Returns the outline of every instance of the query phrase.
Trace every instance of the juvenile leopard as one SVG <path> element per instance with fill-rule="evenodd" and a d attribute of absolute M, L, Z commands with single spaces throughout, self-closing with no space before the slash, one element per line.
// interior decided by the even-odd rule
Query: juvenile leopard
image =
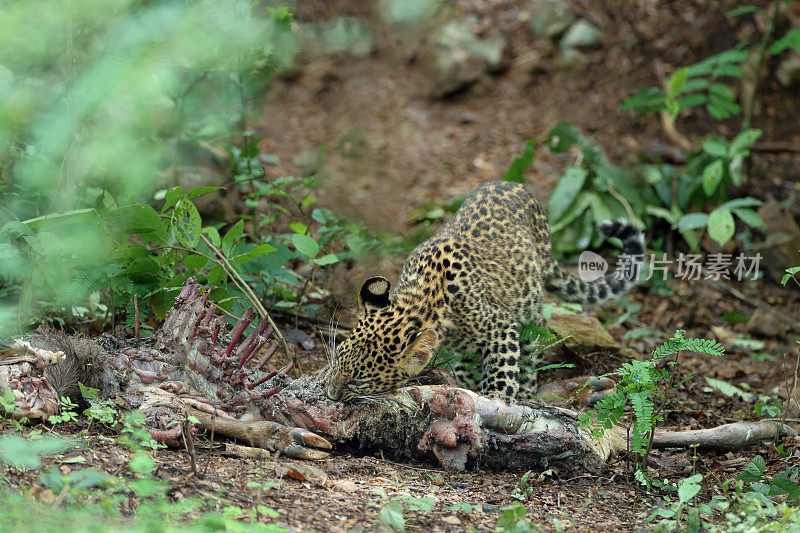
<path fill-rule="evenodd" d="M 638 265 L 613 273 L 592 282 L 585 282 L 564 271 L 551 255 L 550 230 L 546 214 L 525 185 L 503 181 L 491 181 L 483 184 L 470 193 L 459 210 L 435 235 L 415 248 L 404 264 L 397 283 L 390 291 L 390 283 L 384 277 L 373 277 L 364 282 L 359 292 L 360 319 L 352 333 L 335 352 L 327 376 L 326 394 L 333 400 L 348 401 L 361 396 L 390 391 L 421 372 L 439 348 L 448 348 L 458 353 L 477 353 L 481 355 L 482 378 L 478 387 L 482 394 L 509 400 L 515 398 L 520 388 L 520 360 L 519 325 L 526 323 L 543 325 L 542 300 L 544 289 L 569 302 L 597 303 L 628 290 L 638 276 Z M 621 238 L 624 254 L 634 256 L 644 254 L 643 235 L 627 221 L 606 221 L 599 229 L 605 236 Z"/>

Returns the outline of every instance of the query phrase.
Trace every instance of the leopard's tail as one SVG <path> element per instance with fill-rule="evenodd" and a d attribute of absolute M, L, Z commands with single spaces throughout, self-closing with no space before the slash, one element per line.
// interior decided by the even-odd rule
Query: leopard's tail
<path fill-rule="evenodd" d="M 622 252 L 615 271 L 592 281 L 586 281 L 582 279 L 587 277 L 582 270 L 580 277 L 572 274 L 563 269 L 554 259 L 551 264 L 551 268 L 544 276 L 545 286 L 548 291 L 558 296 L 565 301 L 577 303 L 598 303 L 623 293 L 636 283 L 641 267 L 645 249 L 643 233 L 627 220 L 619 219 L 602 222 L 599 227 L 600 232 L 607 237 L 617 237 L 623 242 Z"/>

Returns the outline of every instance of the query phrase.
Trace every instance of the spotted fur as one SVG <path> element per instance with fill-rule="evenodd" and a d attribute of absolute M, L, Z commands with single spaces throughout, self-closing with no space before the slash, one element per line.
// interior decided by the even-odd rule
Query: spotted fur
<path fill-rule="evenodd" d="M 549 225 L 545 212 L 525 185 L 502 181 L 491 181 L 483 184 L 471 192 L 453 218 L 435 235 L 415 248 L 404 264 L 397 283 L 391 290 L 389 282 L 383 277 L 370 278 L 361 286 L 359 304 L 362 313 L 356 328 L 335 352 L 327 376 L 326 394 L 332 399 L 347 401 L 362 396 L 390 391 L 421 372 L 438 348 L 448 348 L 458 353 L 480 353 L 482 377 L 478 388 L 482 394 L 507 399 L 515 398 L 520 389 L 520 356 L 519 325 L 526 323 L 542 326 L 542 297 L 545 289 L 570 302 L 597 303 L 626 291 L 638 276 L 637 266 L 627 272 L 619 271 L 588 283 L 568 273 L 552 258 Z M 620 237 L 624 254 L 637 255 L 644 253 L 643 235 L 627 221 L 607 221 L 599 228 L 607 237 Z"/>

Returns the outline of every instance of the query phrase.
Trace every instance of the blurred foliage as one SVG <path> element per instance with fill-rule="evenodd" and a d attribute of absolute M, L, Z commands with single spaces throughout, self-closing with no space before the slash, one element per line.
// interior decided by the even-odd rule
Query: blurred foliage
<path fill-rule="evenodd" d="M 160 173 L 170 166 L 188 163 L 197 143 L 226 142 L 245 125 L 249 98 L 267 89 L 274 71 L 290 64 L 295 54 L 289 14 L 284 8 L 268 9 L 246 0 L 225 0 L 186 2 L 127 0 L 25 0 L 0 3 L 0 174 L 4 186 L 0 207 L 0 320 L 4 331 L 25 325 L 41 310 L 68 309 L 102 288 L 120 297 L 111 302 L 94 299 L 94 314 L 125 303 L 135 294 L 146 300 L 158 300 L 164 309 L 164 288 L 183 283 L 179 261 L 131 261 L 132 255 L 149 256 L 151 249 L 137 250 L 128 246 L 130 233 L 166 231 L 165 240 L 187 245 L 171 226 L 161 227 L 151 212 L 144 218 L 142 200 L 151 200 Z M 173 215 L 194 215 L 184 202 Z"/>

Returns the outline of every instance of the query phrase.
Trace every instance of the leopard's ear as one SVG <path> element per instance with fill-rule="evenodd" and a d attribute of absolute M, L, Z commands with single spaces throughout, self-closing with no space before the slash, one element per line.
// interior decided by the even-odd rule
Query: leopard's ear
<path fill-rule="evenodd" d="M 363 310 L 370 310 L 383 308 L 389 305 L 389 300 L 390 282 L 385 278 L 380 276 L 376 276 L 368 279 L 363 283 L 359 292 L 359 308 Z"/>
<path fill-rule="evenodd" d="M 398 365 L 410 378 L 421 373 L 433 356 L 438 344 L 438 335 L 434 329 L 426 329 L 419 334 L 403 351 L 399 356 Z"/>

